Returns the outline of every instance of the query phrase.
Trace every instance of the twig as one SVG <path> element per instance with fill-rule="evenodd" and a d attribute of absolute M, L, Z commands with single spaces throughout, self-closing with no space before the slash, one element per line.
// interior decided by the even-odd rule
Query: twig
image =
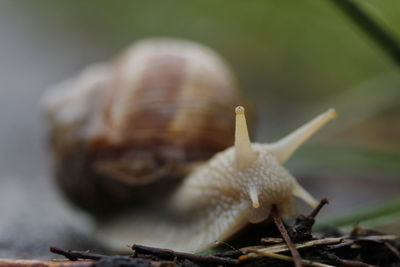
<path fill-rule="evenodd" d="M 333 261 L 343 266 L 356 267 L 373 267 L 375 266 L 371 265 L 358 261 L 342 259 L 332 253 L 324 252 L 321 254 L 323 255 L 328 259 Z"/>
<path fill-rule="evenodd" d="M 219 257 L 211 255 L 200 255 L 188 253 L 178 252 L 171 250 L 151 247 L 133 244 L 132 249 L 137 253 L 148 254 L 156 256 L 163 258 L 174 259 L 174 258 L 187 259 L 194 262 L 211 264 L 232 265 L 238 265 L 239 261 L 235 259 Z"/>
<path fill-rule="evenodd" d="M 294 262 L 294 258 L 289 256 L 274 253 L 266 252 L 257 252 L 264 256 L 277 259 L 293 262 Z M 322 267 L 334 267 L 331 265 L 323 264 L 318 262 L 314 262 L 309 260 L 301 260 L 301 264 L 309 266 Z"/>
<path fill-rule="evenodd" d="M 301 215 L 297 217 L 295 223 L 289 232 L 292 239 L 293 240 L 297 242 L 301 242 L 309 240 L 313 239 L 312 238 L 312 228 L 315 222 L 315 218 L 322 208 L 325 205 L 329 203 L 327 199 L 325 198 L 324 197 L 308 216 Z"/>
<path fill-rule="evenodd" d="M 275 204 L 272 208 L 272 210 L 271 214 L 273 218 L 275 224 L 281 234 L 287 245 L 293 257 L 293 260 L 296 267 L 301 267 L 302 265 L 302 260 L 300 255 L 298 251 L 294 245 L 290 237 L 282 220 L 277 211 L 277 208 Z"/>
<path fill-rule="evenodd" d="M 389 241 L 398 239 L 398 236 L 392 235 L 378 235 L 374 236 L 365 237 L 357 238 L 352 238 L 348 236 L 336 237 L 331 237 L 319 239 L 308 241 L 301 243 L 295 244 L 296 249 L 302 249 L 317 246 L 327 246 L 327 250 L 334 250 L 346 246 L 352 245 L 357 242 L 364 241 L 383 243 Z M 259 258 L 261 253 L 277 253 L 286 252 L 290 250 L 286 244 L 275 244 L 277 245 L 263 246 L 256 246 L 246 247 L 239 249 L 245 254 L 241 259 L 241 261 L 255 258 Z M 397 251 L 395 247 L 395 248 L 394 254 L 396 250 Z"/>
<path fill-rule="evenodd" d="M 267 237 L 263 238 L 260 239 L 261 243 L 266 244 L 277 243 L 281 243 L 285 241 L 281 238 Z"/>
<path fill-rule="evenodd" d="M 288 246 L 285 244 L 276 244 L 278 245 L 273 245 L 265 247 L 249 247 L 241 248 L 240 250 L 244 253 L 250 253 L 247 256 L 248 259 L 252 258 L 256 258 L 260 257 L 254 253 L 265 253 L 263 252 L 272 253 L 278 253 L 285 252 L 289 250 Z M 330 245 L 339 243 L 343 241 L 343 238 L 337 237 L 339 238 L 327 238 L 309 241 L 303 243 L 297 244 L 294 245 L 298 249 L 302 249 L 314 246 L 319 246 Z M 246 258 L 246 257 L 241 257 L 243 258 L 241 259 Z"/>
<path fill-rule="evenodd" d="M 380 46 L 381 46 L 386 53 L 394 60 L 397 65 L 400 65 L 400 45 L 397 39 L 364 12 L 354 1 L 350 0 L 332 0 L 334 4 L 335 4 L 366 33 L 367 33 L 372 40 Z"/>
<path fill-rule="evenodd" d="M 46 260 L 42 261 L 43 260 L 25 260 L 5 259 L 0 259 L 0 267 L 26 267 L 30 266 L 37 267 L 93 267 L 95 262 L 92 260 L 85 260 L 77 262 L 72 262 L 68 260 L 61 260 L 53 261 L 55 260 L 50 261 Z"/>
<path fill-rule="evenodd" d="M 354 244 L 354 240 L 349 240 L 345 241 L 345 242 L 334 245 L 331 245 L 326 248 L 329 250 L 334 250 L 344 247 L 349 246 L 353 244 Z"/>
<path fill-rule="evenodd" d="M 49 250 L 53 253 L 65 256 L 67 258 L 72 261 L 75 261 L 79 259 L 84 259 L 99 260 L 109 256 L 98 254 L 91 253 L 87 252 L 78 251 L 68 250 L 64 250 L 59 248 L 53 247 L 49 247 Z"/>
<path fill-rule="evenodd" d="M 308 216 L 309 217 L 314 219 L 318 213 L 319 213 L 323 206 L 326 206 L 324 205 L 329 204 L 329 202 L 327 198 L 322 198 L 324 199 L 321 199 L 318 205 L 314 209 Z"/>
<path fill-rule="evenodd" d="M 241 248 L 240 247 L 240 251 L 244 254 L 251 253 L 260 249 L 264 249 L 266 247 L 264 246 L 258 245 L 256 246 L 249 246 Z M 287 248 L 286 243 L 284 246 Z"/>
<path fill-rule="evenodd" d="M 376 235 L 372 236 L 358 237 L 349 236 L 345 236 L 341 237 L 343 242 L 342 243 L 330 245 L 327 250 L 333 250 L 347 246 L 352 245 L 358 241 L 367 241 L 380 243 L 384 243 L 388 241 L 391 241 L 399 239 L 399 237 L 395 235 Z"/>
<path fill-rule="evenodd" d="M 313 246 L 318 246 L 336 244 L 340 243 L 344 240 L 341 238 L 323 238 L 325 239 L 313 240 L 298 244 L 295 244 L 296 249 L 301 249 Z M 287 244 L 283 244 L 281 245 L 275 245 L 260 249 L 257 251 L 265 251 L 273 253 L 276 253 L 288 251 L 290 249 L 285 245 Z"/>

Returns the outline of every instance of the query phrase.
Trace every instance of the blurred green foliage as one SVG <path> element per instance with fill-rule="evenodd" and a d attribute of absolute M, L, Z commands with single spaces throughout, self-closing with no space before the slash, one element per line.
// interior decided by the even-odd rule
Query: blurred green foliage
<path fill-rule="evenodd" d="M 361 223 L 363 227 L 371 228 L 371 229 L 375 228 L 383 231 L 394 232 L 399 231 L 398 225 L 400 224 L 400 198 L 396 198 L 389 201 L 384 202 L 371 206 L 340 216 L 326 220 L 319 220 L 315 227 L 318 229 L 324 228 L 327 224 L 340 228 L 341 230 L 348 231 L 352 229 L 357 224 Z"/>
<path fill-rule="evenodd" d="M 212 0 L 176 1 L 137 1 L 119 0 L 110 2 L 106 0 L 94 1 L 68 0 L 58 1 L 40 0 L 31 3 L 37 8 L 42 8 L 54 14 L 60 13 L 72 20 L 86 34 L 102 43 L 107 43 L 111 48 L 110 55 L 113 55 L 132 41 L 150 36 L 173 36 L 187 38 L 207 44 L 221 53 L 232 65 L 245 89 L 258 98 L 267 111 L 273 112 L 284 103 L 292 111 L 301 109 L 304 105 L 327 99 L 333 94 L 344 91 L 352 85 L 393 68 L 392 64 L 378 48 L 328 1 L 297 0 L 283 1 L 276 0 L 262 1 L 218 1 Z M 398 33 L 400 22 L 398 14 L 400 10 L 399 4 L 397 0 L 375 1 L 363 1 L 362 3 L 370 13 Z"/>

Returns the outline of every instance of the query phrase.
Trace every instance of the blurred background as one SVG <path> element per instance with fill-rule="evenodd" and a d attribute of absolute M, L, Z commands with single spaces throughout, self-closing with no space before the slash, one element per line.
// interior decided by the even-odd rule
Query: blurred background
<path fill-rule="evenodd" d="M 318 198 L 328 197 L 331 204 L 323 210 L 320 220 L 344 228 L 357 224 L 400 234 L 400 71 L 391 58 L 330 1 L 271 1 L 146 1 L 12 0 L 1 0 L 0 5 L 0 191 L 0 257 L 46 258 L 48 245 L 79 249 L 93 248 L 89 241 L 94 226 L 89 217 L 77 210 L 62 198 L 51 178 L 51 166 L 46 144 L 46 125 L 40 105 L 41 96 L 46 89 L 76 74 L 88 64 L 109 60 L 134 41 L 147 37 L 162 36 L 187 38 L 209 46 L 221 54 L 231 66 L 240 82 L 241 87 L 255 103 L 259 120 L 255 140 L 260 141 L 274 141 L 329 107 L 335 107 L 340 115 L 296 153 L 287 166 L 306 188 Z M 400 37 L 400 2 L 396 0 L 362 0 L 357 2 L 364 11 L 392 35 Z"/>

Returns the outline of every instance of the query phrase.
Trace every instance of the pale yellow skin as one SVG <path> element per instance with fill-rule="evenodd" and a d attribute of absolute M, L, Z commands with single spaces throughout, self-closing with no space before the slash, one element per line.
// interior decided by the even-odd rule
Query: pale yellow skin
<path fill-rule="evenodd" d="M 156 211 L 150 211 L 146 214 L 132 214 L 100 226 L 99 237 L 115 249 L 123 249 L 125 245 L 139 244 L 174 249 L 179 251 L 194 252 L 213 246 L 216 242 L 225 240 L 247 224 L 260 222 L 268 218 L 272 205 L 276 205 L 280 213 L 284 215 L 289 214 L 293 211 L 293 196 L 298 196 L 313 207 L 317 203 L 297 182 L 293 176 L 281 165 L 302 143 L 328 121 L 335 117 L 336 113 L 332 110 L 327 111 L 283 139 L 273 144 L 251 144 L 248 136 L 243 107 L 237 107 L 236 112 L 236 123 L 235 146 L 217 154 L 206 164 L 199 168 L 186 178 L 181 186 L 170 200 L 165 203 L 166 211 L 158 216 Z"/>

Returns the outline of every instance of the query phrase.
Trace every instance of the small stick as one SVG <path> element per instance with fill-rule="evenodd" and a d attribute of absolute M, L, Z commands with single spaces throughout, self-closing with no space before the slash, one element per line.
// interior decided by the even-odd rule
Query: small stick
<path fill-rule="evenodd" d="M 173 251 L 173 250 L 157 248 L 139 245 L 134 244 L 131 248 L 137 253 L 148 254 L 158 256 L 164 258 L 168 258 L 172 259 L 177 258 L 186 259 L 190 260 L 194 262 L 198 262 L 210 264 L 231 265 L 238 265 L 239 261 L 235 259 L 219 257 L 211 255 L 198 255 L 189 253 L 179 252 Z"/>
<path fill-rule="evenodd" d="M 313 240 L 301 243 L 294 244 L 297 250 L 316 246 L 323 246 L 327 245 L 336 244 L 343 242 L 343 238 L 325 238 L 323 239 Z M 289 250 L 288 246 L 285 245 L 287 244 L 277 244 L 279 245 L 274 245 L 263 248 L 258 249 L 258 251 L 265 251 L 275 253 L 285 252 Z"/>
<path fill-rule="evenodd" d="M 71 261 L 67 259 L 63 260 L 28 260 L 8 259 L 0 259 L 0 267 L 26 267 L 30 266 L 37 267 L 92 267 L 95 265 L 95 261 L 91 260 L 84 260 L 77 262 L 71 262 Z"/>
<path fill-rule="evenodd" d="M 291 229 L 290 230 L 290 236 L 294 241 L 299 242 L 310 240 L 313 238 L 312 235 L 312 228 L 315 222 L 315 218 L 320 211 L 323 206 L 329 203 L 327 199 L 323 198 L 319 203 L 316 208 L 314 208 L 310 214 L 306 216 L 305 215 L 301 215 L 297 217 L 295 223 Z"/>
<path fill-rule="evenodd" d="M 358 261 L 350 260 L 340 259 L 339 257 L 339 263 L 345 266 L 352 267 L 373 267 L 375 266 L 371 265 Z"/>
<path fill-rule="evenodd" d="M 342 238 L 343 242 L 342 243 L 330 245 L 327 249 L 332 250 L 347 246 L 352 245 L 358 241 L 367 241 L 381 243 L 386 243 L 391 244 L 387 242 L 399 239 L 399 236 L 393 235 L 372 235 L 374 236 L 356 237 L 354 238 L 350 236 L 343 236 Z"/>
<path fill-rule="evenodd" d="M 281 238 L 267 237 L 263 238 L 261 238 L 261 243 L 266 244 L 277 243 L 281 243 L 285 241 Z"/>
<path fill-rule="evenodd" d="M 354 244 L 354 240 L 350 240 L 346 241 L 342 243 L 337 244 L 328 246 L 327 249 L 330 250 L 334 250 L 344 247 L 349 246 Z"/>
<path fill-rule="evenodd" d="M 49 250 L 53 253 L 65 256 L 68 259 L 72 261 L 76 261 L 80 259 L 84 259 L 99 260 L 109 256 L 98 254 L 97 254 L 86 252 L 79 251 L 65 250 L 55 247 L 49 247 Z"/>
<path fill-rule="evenodd" d="M 373 267 L 373 265 L 370 265 L 359 261 L 342 259 L 335 255 L 331 253 L 323 252 L 325 253 L 322 253 L 326 258 L 344 266 L 355 267 Z"/>
<path fill-rule="evenodd" d="M 277 245 L 266 246 L 268 247 L 262 246 L 255 246 L 242 248 L 240 249 L 244 254 L 248 253 L 249 256 L 243 258 L 256 258 L 260 256 L 254 253 L 260 253 L 264 252 L 271 253 L 278 253 L 287 252 L 289 249 L 287 245 L 285 244 L 275 244 Z M 297 244 L 295 244 L 295 246 L 298 250 L 301 249 L 318 246 L 326 246 L 343 242 L 344 240 L 345 239 L 339 237 L 337 238 L 326 238 L 314 240 L 309 241 Z"/>
<path fill-rule="evenodd" d="M 261 245 L 257 245 L 255 246 L 249 246 L 241 248 L 240 247 L 240 251 L 244 254 L 245 254 L 257 251 L 260 249 L 263 249 L 267 247 Z M 284 244 L 285 248 L 287 248 L 286 244 Z"/>
<path fill-rule="evenodd" d="M 324 205 L 329 204 L 329 203 L 328 199 L 324 198 L 322 199 L 321 199 L 317 207 L 315 208 L 314 209 L 314 210 L 307 216 L 314 219 L 316 216 L 320 211 Z"/>
<path fill-rule="evenodd" d="M 277 211 L 277 208 L 275 204 L 272 208 L 272 210 L 271 214 L 273 218 L 275 224 L 281 234 L 287 245 L 293 257 L 293 260 L 296 267 L 301 267 L 302 265 L 302 260 L 300 255 L 298 251 L 292 241 L 282 220 Z"/>
<path fill-rule="evenodd" d="M 273 253 L 267 252 L 259 252 L 261 255 L 266 256 L 272 258 L 288 261 L 293 262 L 294 260 L 294 258 L 289 256 Z M 323 267 L 334 267 L 334 266 L 312 261 L 308 260 L 301 260 L 301 263 L 308 266 Z"/>

